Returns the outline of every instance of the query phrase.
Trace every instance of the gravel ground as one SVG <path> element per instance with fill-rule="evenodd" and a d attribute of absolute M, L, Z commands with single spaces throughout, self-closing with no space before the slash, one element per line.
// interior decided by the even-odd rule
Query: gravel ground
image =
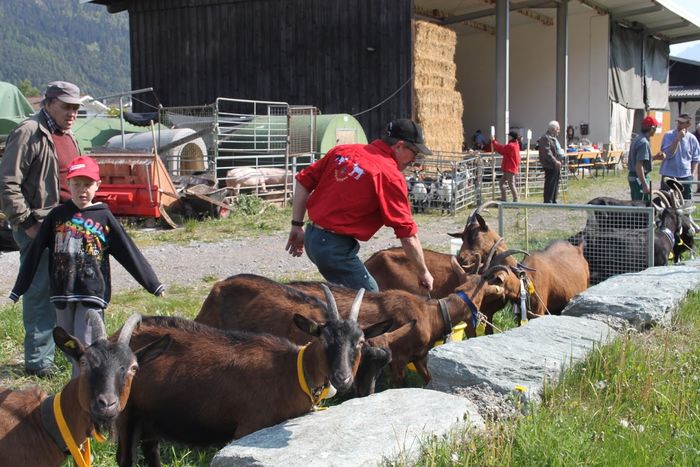
<path fill-rule="evenodd" d="M 253 273 L 277 279 L 282 279 L 291 277 L 312 279 L 318 277 L 316 267 L 305 257 L 293 258 L 284 249 L 288 236 L 287 232 L 255 238 L 237 239 L 232 238 L 213 243 L 195 242 L 185 245 L 174 244 L 145 248 L 143 252 L 166 287 L 174 285 L 199 285 L 204 277 L 222 279 L 238 273 Z M 431 218 L 419 225 L 419 236 L 424 247 L 449 253 L 450 238 L 445 233 L 463 229 L 468 210 L 453 217 Z M 7 297 L 14 283 L 19 266 L 19 252 L 5 252 L 0 254 L 0 297 Z M 390 228 L 382 228 L 375 237 L 361 246 L 361 255 L 364 260 L 377 250 L 400 245 Z M 116 261 L 112 261 L 112 285 L 115 292 L 140 288 L 140 286 Z"/>

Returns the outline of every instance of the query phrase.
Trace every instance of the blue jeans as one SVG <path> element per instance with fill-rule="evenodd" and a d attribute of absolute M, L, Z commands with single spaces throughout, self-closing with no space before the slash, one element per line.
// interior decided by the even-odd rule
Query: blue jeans
<path fill-rule="evenodd" d="M 86 347 L 93 343 L 93 334 L 95 334 L 87 319 L 88 314 L 88 310 L 92 309 L 96 311 L 104 322 L 104 310 L 98 307 L 94 304 L 79 302 L 69 302 L 63 309 L 55 308 L 57 324 L 70 334 L 77 338 Z M 72 378 L 76 378 L 79 374 L 79 363 L 70 357 L 66 356 L 72 365 Z"/>
<path fill-rule="evenodd" d="M 49 300 L 50 292 L 48 257 L 48 250 L 45 250 L 36 271 L 31 285 L 22 297 L 23 317 L 23 323 L 25 331 L 24 347 L 25 355 L 25 368 L 34 370 L 53 366 L 55 347 L 52 332 L 56 324 L 56 315 L 55 308 Z M 24 263 L 24 259 L 32 240 L 22 229 L 13 231 L 13 236 L 20 248 L 20 266 Z"/>
<path fill-rule="evenodd" d="M 360 247 L 359 242 L 352 237 L 333 233 L 316 227 L 307 223 L 304 238 L 304 245 L 308 257 L 317 267 L 319 271 L 327 281 L 338 284 L 357 290 L 364 287 L 366 291 L 378 291 L 378 285 L 357 255 Z"/>

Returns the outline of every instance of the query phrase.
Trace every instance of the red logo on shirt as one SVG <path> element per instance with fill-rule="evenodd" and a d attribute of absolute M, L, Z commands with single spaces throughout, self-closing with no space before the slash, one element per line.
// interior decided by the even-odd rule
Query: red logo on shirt
<path fill-rule="evenodd" d="M 351 177 L 357 181 L 364 175 L 364 170 L 355 162 L 351 160 L 346 156 L 341 155 L 337 155 L 335 159 L 336 161 L 337 167 L 335 170 L 335 177 L 337 181 L 343 181 L 350 177 Z"/>

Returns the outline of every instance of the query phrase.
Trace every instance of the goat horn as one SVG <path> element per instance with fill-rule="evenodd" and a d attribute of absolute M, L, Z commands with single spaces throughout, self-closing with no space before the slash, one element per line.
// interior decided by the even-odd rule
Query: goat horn
<path fill-rule="evenodd" d="M 348 319 L 350 321 L 357 321 L 359 315 L 360 307 L 365 292 L 365 288 L 360 288 L 357 293 L 351 307 Z"/>
<path fill-rule="evenodd" d="M 337 304 L 333 295 L 331 291 L 325 283 L 322 283 L 321 286 L 323 290 L 326 299 L 327 305 L 327 320 L 339 320 L 339 316 Z"/>
<path fill-rule="evenodd" d="M 668 198 L 664 192 L 656 190 L 652 190 L 651 194 L 651 198 L 654 199 L 659 198 L 662 204 L 662 207 L 666 207 L 670 206 L 670 203 Z"/>
<path fill-rule="evenodd" d="M 123 344 L 128 345 L 131 338 L 132 334 L 136 327 L 141 321 L 142 318 L 140 314 L 136 313 L 130 316 L 127 320 L 123 326 L 118 338 L 118 342 Z"/>
<path fill-rule="evenodd" d="M 465 229 L 466 231 L 466 227 L 475 222 L 474 220 L 476 214 L 481 213 L 485 209 L 492 206 L 499 206 L 501 202 L 491 200 L 487 202 L 483 203 L 475 208 L 470 214 L 467 219 Z"/>
<path fill-rule="evenodd" d="M 96 310 L 92 309 L 88 309 L 87 314 L 87 320 L 92 330 L 93 336 L 92 335 L 93 342 L 98 340 L 107 338 L 107 334 L 104 322 L 99 314 Z"/>
<path fill-rule="evenodd" d="M 469 267 L 473 270 L 472 273 L 474 274 L 478 273 L 478 272 L 481 267 L 481 256 L 479 253 L 475 253 L 475 262 Z M 465 271 L 466 273 L 466 268 L 463 268 Z"/>
<path fill-rule="evenodd" d="M 696 233 L 700 232 L 700 226 L 697 225 L 693 220 L 693 219 L 688 216 L 689 220 L 689 223 L 691 227 L 694 231 L 694 233 Z"/>
<path fill-rule="evenodd" d="M 498 238 L 500 239 L 496 242 L 494 244 L 491 248 L 487 257 L 484 267 L 488 268 L 500 244 L 504 242 L 504 238 Z"/>
<path fill-rule="evenodd" d="M 498 264 L 507 257 L 512 255 L 516 253 L 522 253 L 527 256 L 530 254 L 526 251 L 518 249 L 510 249 L 506 251 L 501 253 L 497 254 L 494 259 L 496 260 L 496 265 L 500 265 Z M 490 268 L 490 263 L 486 266 Z"/>
<path fill-rule="evenodd" d="M 503 265 L 496 265 L 489 268 L 485 271 L 482 274 L 483 277 L 486 277 L 496 271 L 501 270 L 506 271 L 504 272 L 510 273 L 511 271 L 507 266 Z"/>

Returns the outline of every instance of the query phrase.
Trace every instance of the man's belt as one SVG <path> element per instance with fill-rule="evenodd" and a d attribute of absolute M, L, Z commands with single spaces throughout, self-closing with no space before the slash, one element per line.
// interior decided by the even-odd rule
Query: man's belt
<path fill-rule="evenodd" d="M 309 219 L 308 223 L 311 227 L 312 226 L 317 229 L 321 230 L 338 235 L 341 235 L 329 229 L 323 227 L 310 220 Z"/>

